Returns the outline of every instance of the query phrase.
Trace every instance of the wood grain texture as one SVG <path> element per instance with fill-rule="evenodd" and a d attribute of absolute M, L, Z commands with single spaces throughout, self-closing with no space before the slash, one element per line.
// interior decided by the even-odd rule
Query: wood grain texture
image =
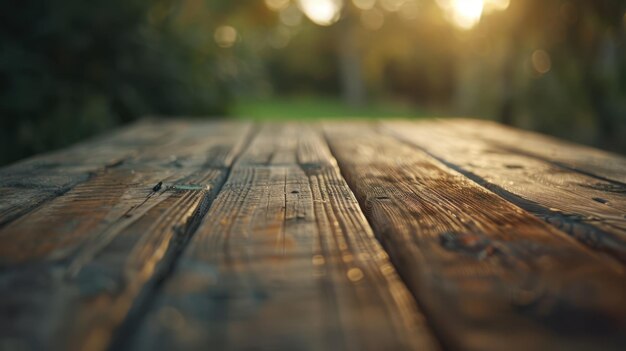
<path fill-rule="evenodd" d="M 624 268 L 619 262 L 590 250 L 570 237 L 485 189 L 416 148 L 378 131 L 370 125 L 332 124 L 325 125 L 328 142 L 348 183 L 355 193 L 374 230 L 446 348 L 469 350 L 503 350 L 554 349 L 583 350 L 606 349 L 621 350 L 626 342 L 626 282 Z"/>
<path fill-rule="evenodd" d="M 142 122 L 108 136 L 0 169 L 0 350 L 23 350 L 322 349 L 493 350 L 561 349 L 574 350 L 623 350 L 626 343 L 626 269 L 624 265 L 625 208 L 624 161 L 621 157 L 485 122 L 457 120 L 425 122 L 358 122 L 325 124 L 323 130 L 309 124 L 281 123 L 260 126 L 228 121 L 172 121 Z"/>
<path fill-rule="evenodd" d="M 451 128 L 462 129 L 471 137 L 486 138 L 491 141 L 518 153 L 525 153 L 530 156 L 581 172 L 600 179 L 626 186 L 626 159 L 622 156 L 593 148 L 568 142 L 540 134 L 509 127 L 493 122 L 481 120 L 461 119 L 442 120 Z"/>
<path fill-rule="evenodd" d="M 374 237 L 350 190 L 342 178 L 324 142 L 317 133 L 301 125 L 266 125 L 233 167 L 231 174 L 180 261 L 174 274 L 139 327 L 138 333 L 128 348 L 135 350 L 206 349 L 207 345 L 219 350 L 268 349 L 301 350 L 372 349 L 412 349 L 429 350 L 438 349 L 414 302 Z"/>
<path fill-rule="evenodd" d="M 420 123 L 402 122 L 384 122 L 383 127 L 389 132 L 429 153 L 503 197 L 560 229 L 593 248 L 606 251 L 626 263 L 626 187 L 570 170 L 528 155 L 524 153 L 517 153 L 499 143 L 490 142 L 494 137 L 484 136 L 491 131 L 476 134 L 476 128 L 467 127 L 457 128 L 441 121 L 425 121 Z M 594 159 L 594 155 L 585 155 L 582 150 L 577 153 L 579 160 Z M 534 141 L 535 148 L 542 150 L 550 150 L 550 145 L 542 146 L 541 141 Z"/>
<path fill-rule="evenodd" d="M 81 182 L 85 182 L 96 173 L 121 164 L 128 158 L 141 152 L 146 149 L 162 143 L 183 126 L 179 124 L 163 122 L 158 123 L 146 120 L 122 129 L 109 135 L 78 144 L 72 147 L 51 153 L 35 156 L 7 167 L 0 169 L 0 227 L 37 207 L 42 203 L 65 193 Z"/>
<path fill-rule="evenodd" d="M 238 123 L 194 123 L 179 122 L 168 125 L 168 137 L 160 144 L 144 150 L 115 167 L 106 168 L 66 193 L 12 222 L 0 230 L 0 310 L 9 311 L 0 315 L 0 343 L 36 350 L 52 349 L 103 350 L 110 344 L 113 331 L 120 325 L 134 306 L 141 306 L 143 299 L 148 299 L 159 279 L 167 273 L 188 238 L 192 234 L 226 177 L 230 165 L 247 140 L 250 132 L 250 125 Z"/>

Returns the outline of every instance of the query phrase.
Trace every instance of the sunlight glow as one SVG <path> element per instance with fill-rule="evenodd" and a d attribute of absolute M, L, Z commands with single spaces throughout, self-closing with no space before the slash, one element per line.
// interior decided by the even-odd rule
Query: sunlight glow
<path fill-rule="evenodd" d="M 298 0 L 298 4 L 300 8 L 309 19 L 318 25 L 327 26 L 331 25 L 338 21 L 340 17 L 341 10 L 343 6 L 343 0 Z"/>
<path fill-rule="evenodd" d="M 452 6 L 452 10 L 450 13 L 451 18 L 454 24 L 463 29 L 470 29 L 476 25 L 479 22 L 482 15 L 484 4 L 483 0 L 451 0 Z"/>
<path fill-rule="evenodd" d="M 485 8 L 484 10 L 486 14 L 497 11 L 501 11 L 505 10 L 509 7 L 510 3 L 510 0 L 485 0 L 484 3 Z"/>
<path fill-rule="evenodd" d="M 507 9 L 510 4 L 510 0 L 437 0 L 438 5 L 444 10 L 448 20 L 460 29 L 469 30 L 478 24 L 481 18 L 484 13 L 490 13 L 496 11 L 502 11 Z"/>

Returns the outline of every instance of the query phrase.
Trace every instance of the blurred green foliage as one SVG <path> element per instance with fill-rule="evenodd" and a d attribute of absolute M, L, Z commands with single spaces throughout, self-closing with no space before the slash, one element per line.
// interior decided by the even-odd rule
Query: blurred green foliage
<path fill-rule="evenodd" d="M 460 78 L 456 84 L 456 106 L 475 115 L 490 116 L 503 122 L 616 151 L 626 153 L 626 2 L 619 0 L 536 0 L 512 1 L 510 8 L 505 12 L 492 16 L 486 16 L 476 29 L 467 33 L 463 46 L 464 50 L 457 65 Z"/>
<path fill-rule="evenodd" d="M 450 115 L 493 119 L 508 124 L 538 131 L 624 153 L 626 149 L 626 2 L 622 0 L 471 0 L 485 5 L 480 20 L 469 28 L 457 28 L 444 4 L 464 4 L 461 0 L 263 0 L 272 11 L 270 15 L 244 0 L 229 2 L 230 13 L 222 23 L 236 28 L 240 36 L 235 48 L 253 53 L 246 60 L 257 67 L 256 78 L 261 96 L 319 95 L 340 98 L 348 105 L 355 105 L 363 110 L 373 110 L 372 101 L 397 101 L 415 106 L 418 111 L 430 111 L 432 116 Z M 315 24 L 315 16 L 307 12 L 304 3 L 317 4 L 321 2 L 340 4 L 340 16 L 336 23 L 326 26 Z M 488 11 L 487 3 L 501 4 L 500 11 Z M 262 25 L 241 18 L 263 17 Z M 311 114 L 301 109 L 293 117 L 307 116 Z"/>
<path fill-rule="evenodd" d="M 57 1 L 29 0 L 0 4 L 0 164 L 60 146 L 145 115 L 184 116 L 234 115 L 255 118 L 284 118 L 414 116 L 469 116 L 487 118 L 626 153 L 626 1 L 620 0 L 471 0 L 475 3 L 502 5 L 500 10 L 489 12 L 486 7 L 478 21 L 462 29 L 451 20 L 449 4 L 462 2 L 447 0 L 73 0 Z M 323 4 L 335 3 L 339 15 L 324 25 L 305 9 Z"/>
<path fill-rule="evenodd" d="M 2 164 L 28 155 L 64 145 L 111 127 L 148 114 L 171 115 L 222 114 L 226 110 L 228 96 L 224 79 L 214 73 L 216 54 L 209 44 L 200 51 L 193 41 L 197 35 L 192 28 L 180 26 L 176 20 L 180 5 L 176 1 L 164 0 L 67 0 L 61 1 L 26 0 L 22 1 L 4 1 L 0 7 L 0 160 Z"/>

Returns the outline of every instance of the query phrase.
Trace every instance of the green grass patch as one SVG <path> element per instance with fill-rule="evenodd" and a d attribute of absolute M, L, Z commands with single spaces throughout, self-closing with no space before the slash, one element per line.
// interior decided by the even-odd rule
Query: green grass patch
<path fill-rule="evenodd" d="M 363 107 L 355 107 L 347 105 L 336 99 L 316 97 L 300 97 L 296 98 L 277 97 L 269 99 L 239 99 L 232 108 L 232 113 L 236 118 L 259 120 L 323 119 L 348 118 L 413 118 L 426 117 L 425 113 L 413 106 L 395 103 L 373 103 Z"/>

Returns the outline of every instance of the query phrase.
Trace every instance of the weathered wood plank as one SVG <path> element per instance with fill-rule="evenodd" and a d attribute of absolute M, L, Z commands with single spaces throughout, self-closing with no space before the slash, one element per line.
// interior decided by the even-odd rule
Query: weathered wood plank
<path fill-rule="evenodd" d="M 485 189 L 421 151 L 367 126 L 328 124 L 325 129 L 329 144 L 348 183 L 354 191 L 372 226 L 445 347 L 452 349 L 478 350 L 579 349 L 622 349 L 626 339 L 626 282 L 623 266 L 617 261 L 589 250 L 570 237 Z"/>
<path fill-rule="evenodd" d="M 228 180 L 189 245 L 176 270 L 142 324 L 131 348 L 145 350 L 202 349 L 208 346 L 217 349 L 329 349 L 414 349 L 427 350 L 438 348 L 412 299 L 374 237 L 350 190 L 340 175 L 334 161 L 319 134 L 300 125 L 267 125 L 236 163 Z"/>
<path fill-rule="evenodd" d="M 165 142 L 169 139 L 170 135 L 180 128 L 184 128 L 184 124 L 161 121 L 157 122 L 146 120 L 122 129 L 109 135 L 78 144 L 72 147 L 58 151 L 33 157 L 4 168 L 0 169 L 0 227 L 37 207 L 42 203 L 63 194 L 78 184 L 86 181 L 95 173 L 120 164 L 130 157 L 139 153 L 143 150 Z"/>
<path fill-rule="evenodd" d="M 230 125 L 210 124 L 201 129 L 198 125 L 192 127 L 184 123 L 180 123 L 172 127 L 169 133 L 170 137 L 157 146 L 145 150 L 115 167 L 109 167 L 94 175 L 90 181 L 83 183 L 71 191 L 38 209 L 0 229 L 0 265 L 38 259 L 46 256 L 50 259 L 60 259 L 76 248 L 81 240 L 90 239 L 96 236 L 93 232 L 102 232 L 121 218 L 127 223 L 138 217 L 132 214 L 138 211 L 144 211 L 164 197 L 154 195 L 153 187 L 159 182 L 171 183 L 192 173 L 199 167 L 211 166 L 205 158 L 212 155 L 220 162 L 225 157 L 233 158 L 228 153 L 228 148 L 219 143 L 213 142 L 223 133 L 229 133 Z M 240 128 L 236 128 L 230 135 L 242 132 Z M 232 143 L 234 139 L 226 137 L 227 143 Z M 42 235 L 42 229 L 46 229 L 46 235 Z M 223 167 L 218 162 L 217 167 Z"/>
<path fill-rule="evenodd" d="M 384 128 L 406 141 L 417 146 L 510 201 L 578 239 L 591 247 L 605 251 L 626 262 L 626 187 L 563 168 L 536 158 L 514 152 L 498 143 L 488 142 L 492 137 L 484 136 L 488 131 L 478 133 L 473 129 L 451 127 L 450 123 L 443 123 L 439 121 L 426 121 L 418 123 L 402 122 L 383 122 Z M 544 147 L 537 141 L 534 146 L 540 149 L 550 150 L 550 145 Z M 579 159 L 594 158 L 580 153 Z"/>
<path fill-rule="evenodd" d="M 116 167 L 106 169 L 63 195 L 12 222 L 0 230 L 0 309 L 12 312 L 0 315 L 0 343 L 11 343 L 36 350 L 50 349 L 103 350 L 110 344 L 112 334 L 135 305 L 141 306 L 142 299 L 148 299 L 155 284 L 168 272 L 187 238 L 192 234 L 227 175 L 228 168 L 245 143 L 250 131 L 250 125 L 234 123 L 181 123 L 168 131 L 170 136 L 163 144 L 145 150 Z"/>
<path fill-rule="evenodd" d="M 518 153 L 525 153 L 531 156 L 608 181 L 617 182 L 622 186 L 626 186 L 626 158 L 619 155 L 581 145 L 568 142 L 536 133 L 512 128 L 491 121 L 464 119 L 441 120 L 449 124 L 450 128 L 460 128 L 470 135 L 485 138 Z"/>

